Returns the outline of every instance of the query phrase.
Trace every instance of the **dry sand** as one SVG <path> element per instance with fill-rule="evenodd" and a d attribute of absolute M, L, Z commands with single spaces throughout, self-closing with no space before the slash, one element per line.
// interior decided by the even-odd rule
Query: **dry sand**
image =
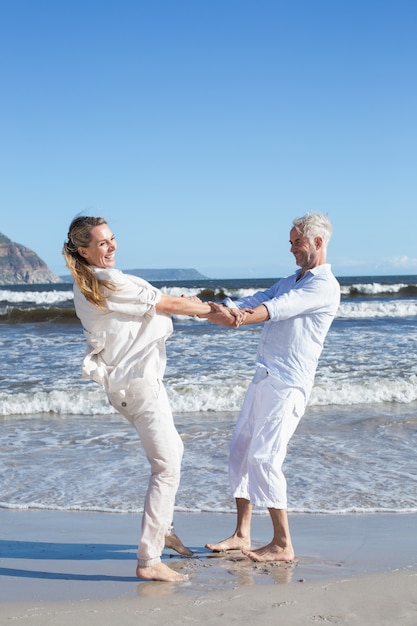
<path fill-rule="evenodd" d="M 290 515 L 290 521 L 297 557 L 295 564 L 254 564 L 237 552 L 215 555 L 203 548 L 204 544 L 225 538 L 233 529 L 235 516 L 226 514 L 177 514 L 175 520 L 177 534 L 195 553 L 192 558 L 181 558 L 167 550 L 163 557 L 165 563 L 191 576 L 188 582 L 176 584 L 142 581 L 135 577 L 136 549 L 139 521 L 138 516 L 96 513 L 31 511 L 11 511 L 2 509 L 0 513 L 0 626 L 13 623 L 48 626 L 167 624 L 279 624 L 284 626 L 318 624 L 352 624 L 364 626 L 417 626 L 417 514 L 334 515 Z M 271 530 L 268 516 L 255 516 L 252 537 L 254 547 L 266 544 L 270 538 Z"/>

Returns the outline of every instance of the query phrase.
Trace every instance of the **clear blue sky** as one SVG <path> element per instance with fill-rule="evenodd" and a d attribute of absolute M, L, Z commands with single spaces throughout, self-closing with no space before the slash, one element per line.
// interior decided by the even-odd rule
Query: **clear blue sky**
<path fill-rule="evenodd" d="M 1 209 L 0 232 L 33 250 L 58 274 L 67 273 L 60 250 L 72 217 L 83 212 L 105 216 L 118 239 L 118 268 L 193 267 L 214 278 L 286 275 L 295 267 L 287 242 L 292 218 L 314 210 L 327 213 L 335 226 L 328 257 L 336 275 L 417 274 L 417 35 L 417 1 L 411 0 L 0 0 L 0 203 Z"/>

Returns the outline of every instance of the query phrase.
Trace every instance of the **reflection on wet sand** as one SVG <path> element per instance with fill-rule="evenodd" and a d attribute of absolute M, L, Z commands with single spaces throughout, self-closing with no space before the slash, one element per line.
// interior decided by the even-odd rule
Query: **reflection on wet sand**
<path fill-rule="evenodd" d="M 271 584 L 284 584 L 292 582 L 295 569 L 298 561 L 290 562 L 256 563 L 246 557 L 239 551 L 226 551 L 221 553 L 197 553 L 191 558 L 182 558 L 174 562 L 171 558 L 169 565 L 175 570 L 189 575 L 190 580 L 182 583 L 164 583 L 149 581 L 145 581 L 137 585 L 137 596 L 146 597 L 161 595 L 165 596 L 180 593 L 188 593 L 205 591 L 218 591 L 226 589 L 234 589 L 238 587 Z"/>

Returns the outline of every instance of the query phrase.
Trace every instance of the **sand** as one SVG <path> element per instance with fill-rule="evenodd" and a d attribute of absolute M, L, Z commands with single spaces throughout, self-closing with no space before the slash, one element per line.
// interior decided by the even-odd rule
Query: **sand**
<path fill-rule="evenodd" d="M 162 624 L 280 624 L 284 626 L 318 624 L 392 625 L 417 626 L 417 514 L 289 515 L 297 557 L 295 564 L 255 564 L 237 552 L 214 555 L 203 547 L 205 543 L 223 539 L 232 532 L 235 519 L 233 515 L 207 513 L 193 514 L 177 513 L 175 518 L 176 532 L 195 553 L 192 558 L 181 558 L 169 550 L 164 551 L 164 562 L 191 577 L 189 581 L 177 584 L 142 581 L 135 576 L 139 516 L 96 513 L 33 511 L 14 511 L 2 509 L 0 513 L 0 626 L 13 623 L 48 626 Z M 258 515 L 254 517 L 252 540 L 255 547 L 266 544 L 270 538 L 271 530 L 268 516 Z"/>

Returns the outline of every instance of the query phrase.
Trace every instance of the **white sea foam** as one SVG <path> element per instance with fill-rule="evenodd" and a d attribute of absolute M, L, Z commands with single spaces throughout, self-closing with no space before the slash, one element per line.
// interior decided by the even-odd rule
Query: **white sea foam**
<path fill-rule="evenodd" d="M 400 379 L 390 380 L 385 378 L 374 380 L 368 380 L 364 383 L 360 381 L 355 383 L 345 382 L 334 382 L 330 385 L 327 383 L 319 383 L 314 386 L 310 401 L 311 406 L 326 405 L 350 405 L 367 404 L 371 405 L 385 403 L 387 402 L 408 404 L 417 401 L 417 377 L 413 375 L 408 379 Z"/>
<path fill-rule="evenodd" d="M 0 290 L 0 302 L 7 302 L 11 304 L 28 303 L 33 303 L 39 305 L 46 305 L 57 304 L 73 300 L 72 291 L 58 291 L 54 290 L 48 291 L 22 291 Z"/>
<path fill-rule="evenodd" d="M 97 415 L 114 414 L 115 410 L 109 404 L 105 393 L 98 385 L 69 389 L 57 389 L 50 391 L 38 391 L 26 393 L 16 393 L 0 392 L 0 415 L 7 416 L 32 415 L 49 413 L 59 415 Z M 309 402 L 309 406 L 325 406 L 370 405 L 389 403 L 409 404 L 417 401 L 417 377 L 413 374 L 409 378 L 390 380 L 386 378 L 353 382 L 347 381 L 331 382 L 320 377 L 314 386 Z M 239 412 L 250 379 L 237 383 L 228 383 L 212 381 L 209 385 L 196 382 L 180 383 L 166 381 L 167 392 L 173 412 L 177 414 L 202 413 Z"/>
<path fill-rule="evenodd" d="M 340 305 L 337 317 L 346 319 L 385 318 L 417 317 L 417 304 L 416 300 L 407 300 L 403 300 L 368 302 L 345 302 Z"/>
<path fill-rule="evenodd" d="M 392 294 L 396 294 L 403 289 L 404 289 L 410 285 L 403 283 L 391 284 L 374 282 L 372 283 L 354 283 L 351 285 L 345 285 L 341 286 L 341 291 L 342 295 L 349 295 L 354 289 L 358 294 L 369 295 Z M 413 286 L 417 287 L 417 285 Z"/>
<path fill-rule="evenodd" d="M 47 414 L 48 413 L 60 415 L 95 415 L 112 414 L 116 412 L 109 404 L 106 396 L 103 390 L 98 386 L 92 390 L 82 390 L 78 389 L 68 390 L 37 391 L 28 393 L 0 393 L 0 415 L 7 416 Z"/>
<path fill-rule="evenodd" d="M 338 318 L 349 319 L 395 317 L 417 317 L 417 303 L 415 299 L 411 299 L 354 301 L 342 302 L 337 315 Z M 72 290 L 64 291 L 22 291 L 0 290 L 0 303 L 7 303 L 11 305 L 27 304 L 32 303 L 38 306 L 58 305 L 64 303 L 71 303 L 73 299 Z M 360 285 L 363 294 L 396 293 L 402 287 L 407 286 L 402 284 L 394 285 Z M 171 295 L 193 296 L 200 292 L 197 288 L 169 287 L 161 287 L 162 292 Z M 248 288 L 228 289 L 224 292 L 234 300 L 254 294 L 256 290 Z M 349 293 L 350 288 L 342 287 L 342 293 Z M 219 294 L 219 289 L 214 289 L 215 296 Z M 202 322 L 197 317 L 194 322 Z M 181 316 L 175 316 L 179 319 L 186 319 Z"/>
<path fill-rule="evenodd" d="M 376 300 L 342 302 L 337 313 L 337 318 L 346 319 L 352 319 L 408 317 L 417 317 L 417 300 L 411 299 L 389 300 Z M 227 290 L 229 296 L 235 300 L 247 296 L 253 295 L 254 289 Z M 195 295 L 197 290 L 174 288 L 165 289 L 165 291 L 174 295 L 179 295 L 183 294 L 187 296 Z M 375 294 L 380 292 L 375 288 Z"/>
<path fill-rule="evenodd" d="M 32 416 L 3 420 L 0 436 L 0 450 L 7 450 L 7 454 L 0 455 L 0 506 L 15 509 L 35 508 L 59 510 L 104 511 L 119 513 L 138 513 L 142 511 L 146 487 L 149 477 L 149 466 L 135 431 L 122 417 L 115 415 L 100 416 L 96 419 L 80 415 L 63 419 L 57 416 Z M 313 407 L 308 410 L 290 444 L 285 468 L 289 489 L 289 511 L 324 513 L 371 512 L 412 512 L 417 510 L 417 463 L 413 445 L 416 424 L 415 406 L 402 412 L 389 409 L 350 410 L 346 407 Z M 227 512 L 234 511 L 234 503 L 229 491 L 227 476 L 227 463 L 230 439 L 236 416 L 229 414 L 198 414 L 176 417 L 177 426 L 185 445 L 182 476 L 176 502 L 176 510 Z"/>

